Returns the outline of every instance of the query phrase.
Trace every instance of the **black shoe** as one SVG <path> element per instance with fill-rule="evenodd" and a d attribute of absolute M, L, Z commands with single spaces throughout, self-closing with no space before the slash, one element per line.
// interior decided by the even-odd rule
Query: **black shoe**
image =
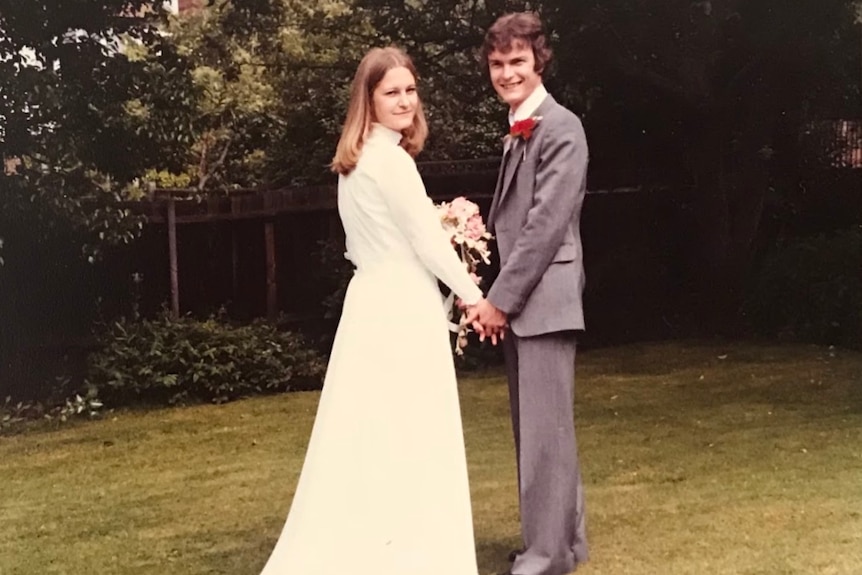
<path fill-rule="evenodd" d="M 523 554 L 525 550 L 523 549 L 516 549 L 509 552 L 508 558 L 509 562 L 514 562 L 518 555 Z"/>

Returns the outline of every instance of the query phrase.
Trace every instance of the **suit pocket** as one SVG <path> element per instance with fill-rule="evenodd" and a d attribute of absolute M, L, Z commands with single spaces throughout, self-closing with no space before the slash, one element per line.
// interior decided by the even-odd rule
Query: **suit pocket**
<path fill-rule="evenodd" d="M 553 263 L 574 261 L 578 257 L 576 246 L 573 244 L 566 243 L 561 245 L 554 256 L 552 260 Z"/>

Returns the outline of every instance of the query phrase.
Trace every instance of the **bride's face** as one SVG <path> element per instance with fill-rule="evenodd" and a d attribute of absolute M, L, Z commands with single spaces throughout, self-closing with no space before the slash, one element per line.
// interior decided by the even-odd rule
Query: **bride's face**
<path fill-rule="evenodd" d="M 412 73 L 405 67 L 397 67 L 389 70 L 375 88 L 372 95 L 374 120 L 388 128 L 401 132 L 408 128 L 412 125 L 418 103 L 418 96 L 415 79 Z"/>

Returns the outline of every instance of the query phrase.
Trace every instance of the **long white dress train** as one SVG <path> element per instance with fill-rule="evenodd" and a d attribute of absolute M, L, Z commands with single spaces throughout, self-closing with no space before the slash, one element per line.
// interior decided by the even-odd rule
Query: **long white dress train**
<path fill-rule="evenodd" d="M 482 297 L 449 243 L 411 157 L 398 144 L 402 135 L 375 123 L 364 146 L 357 168 L 349 176 L 339 178 L 338 207 L 346 235 L 348 256 L 357 268 L 348 288 L 302 472 L 286 523 L 261 575 L 477 575 L 477 569 L 464 442 L 452 355 L 437 277 L 469 304 Z"/>

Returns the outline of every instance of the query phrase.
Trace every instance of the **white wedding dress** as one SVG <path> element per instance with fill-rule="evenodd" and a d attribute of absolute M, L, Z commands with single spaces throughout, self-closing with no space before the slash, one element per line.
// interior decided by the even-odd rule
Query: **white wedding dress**
<path fill-rule="evenodd" d="M 437 277 L 469 304 L 482 298 L 446 237 L 411 157 L 398 144 L 402 135 L 374 123 L 355 171 L 339 179 L 338 208 L 346 233 L 348 256 L 357 269 L 348 289 L 300 479 L 281 535 L 261 575 L 477 575 L 467 469 L 458 395 L 447 324 Z"/>

